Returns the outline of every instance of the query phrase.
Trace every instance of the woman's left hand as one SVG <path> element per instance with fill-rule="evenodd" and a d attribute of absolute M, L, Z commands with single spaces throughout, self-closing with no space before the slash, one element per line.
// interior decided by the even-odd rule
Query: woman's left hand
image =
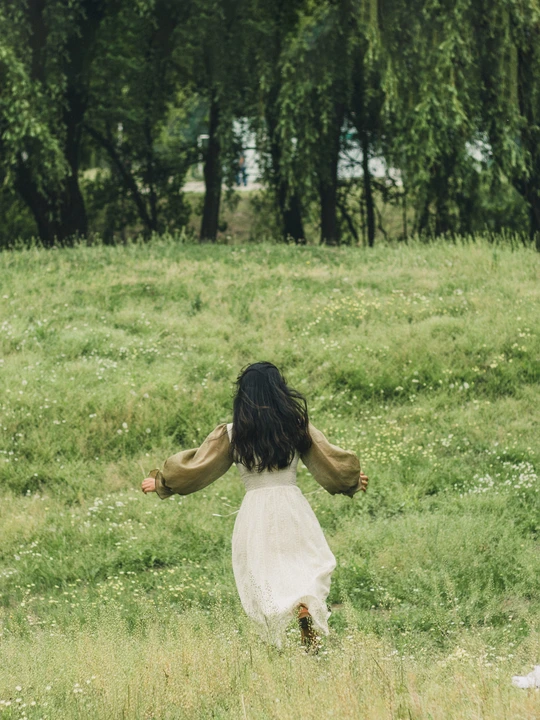
<path fill-rule="evenodd" d="M 142 490 L 145 494 L 151 492 L 155 492 L 156 488 L 155 484 L 156 482 L 154 478 L 148 477 L 143 480 L 141 486 Z"/>
<path fill-rule="evenodd" d="M 369 480 L 368 475 L 367 477 L 364 473 L 360 472 L 360 484 L 361 482 L 360 489 L 361 491 L 366 492 Z"/>

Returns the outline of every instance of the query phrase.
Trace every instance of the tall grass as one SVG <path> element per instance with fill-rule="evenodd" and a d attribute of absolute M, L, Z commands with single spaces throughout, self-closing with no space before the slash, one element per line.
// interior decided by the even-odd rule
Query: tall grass
<path fill-rule="evenodd" d="M 0 471 L 0 718 L 359 718 L 533 718 L 540 715 L 539 696 L 510 687 L 510 675 L 529 671 L 540 658 L 540 504 L 538 423 L 540 351 L 538 306 L 540 258 L 532 250 L 477 243 L 396 246 L 368 249 L 272 246 L 197 247 L 157 238 L 148 245 L 17 251 L 0 253 L 1 425 Z M 312 420 L 334 442 L 357 452 L 371 483 L 366 497 L 329 497 L 302 468 L 298 482 L 315 510 L 338 561 L 331 592 L 331 634 L 318 658 L 303 655 L 294 625 L 282 653 L 262 644 L 244 617 L 236 594 L 230 561 L 231 528 L 244 492 L 235 469 L 200 494 L 163 500 L 139 492 L 144 474 L 178 449 L 196 446 L 217 423 L 230 420 L 232 384 L 242 365 L 265 358 L 282 367 L 289 382 L 307 394 Z"/>

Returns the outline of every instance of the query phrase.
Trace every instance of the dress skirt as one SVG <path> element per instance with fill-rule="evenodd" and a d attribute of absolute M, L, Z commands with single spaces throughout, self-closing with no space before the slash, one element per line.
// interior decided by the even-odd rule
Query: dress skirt
<path fill-rule="evenodd" d="M 312 617 L 314 627 L 327 636 L 329 611 L 326 602 L 330 587 L 331 575 L 336 566 L 336 562 L 313 510 L 297 484 L 282 484 L 248 490 L 244 497 L 235 522 L 232 540 L 232 560 L 234 576 L 242 605 L 248 616 L 253 619 L 265 638 L 280 647 L 286 627 L 296 616 L 296 609 L 300 602 L 307 606 Z"/>

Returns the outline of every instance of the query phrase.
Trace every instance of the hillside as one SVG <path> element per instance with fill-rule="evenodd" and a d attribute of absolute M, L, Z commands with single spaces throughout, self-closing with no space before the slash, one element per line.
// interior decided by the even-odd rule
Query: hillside
<path fill-rule="evenodd" d="M 534 718 L 540 714 L 540 697 L 511 687 L 510 675 L 528 673 L 540 659 L 540 432 L 540 256 L 532 250 L 480 243 L 334 248 L 273 245 L 219 246 L 180 245 L 165 239 L 142 245 L 0 252 L 1 280 L 0 614 L 0 718 L 75 718 L 377 718 Z M 350 498 L 325 494 L 303 467 L 298 478 L 338 560 L 330 594 L 332 632 L 318 658 L 304 655 L 294 627 L 282 653 L 262 645 L 244 617 L 236 593 L 230 559 L 231 533 L 243 490 L 235 467 L 203 493 L 163 501 L 139 491 L 143 475 L 177 450 L 198 445 L 217 423 L 231 420 L 232 385 L 241 367 L 256 360 L 272 360 L 307 398 L 312 420 L 334 443 L 357 452 L 371 483 L 367 494 Z"/>

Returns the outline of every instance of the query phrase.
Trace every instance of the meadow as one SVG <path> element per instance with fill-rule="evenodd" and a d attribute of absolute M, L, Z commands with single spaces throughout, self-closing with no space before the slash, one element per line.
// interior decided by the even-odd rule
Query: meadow
<path fill-rule="evenodd" d="M 0 720 L 220 719 L 487 719 L 530 720 L 540 717 L 540 693 L 513 688 L 510 676 L 528 673 L 540 659 L 540 432 L 540 255 L 527 247 L 484 242 L 380 244 L 373 249 L 269 244 L 200 246 L 157 237 L 149 243 L 46 250 L 33 248 L 0 253 Z M 319 519 L 338 562 L 331 587 L 331 632 L 317 656 L 305 654 L 293 623 L 282 651 L 263 644 L 243 614 L 235 589 L 230 556 L 232 528 L 244 492 L 235 467 L 201 493 L 162 500 L 139 490 L 144 475 L 180 449 L 197 446 L 217 423 L 230 421 L 233 382 L 244 364 L 267 359 L 281 367 L 289 383 L 307 396 L 312 421 L 337 445 L 356 451 L 371 483 L 366 495 L 329 496 L 302 467 L 298 481 Z"/>

